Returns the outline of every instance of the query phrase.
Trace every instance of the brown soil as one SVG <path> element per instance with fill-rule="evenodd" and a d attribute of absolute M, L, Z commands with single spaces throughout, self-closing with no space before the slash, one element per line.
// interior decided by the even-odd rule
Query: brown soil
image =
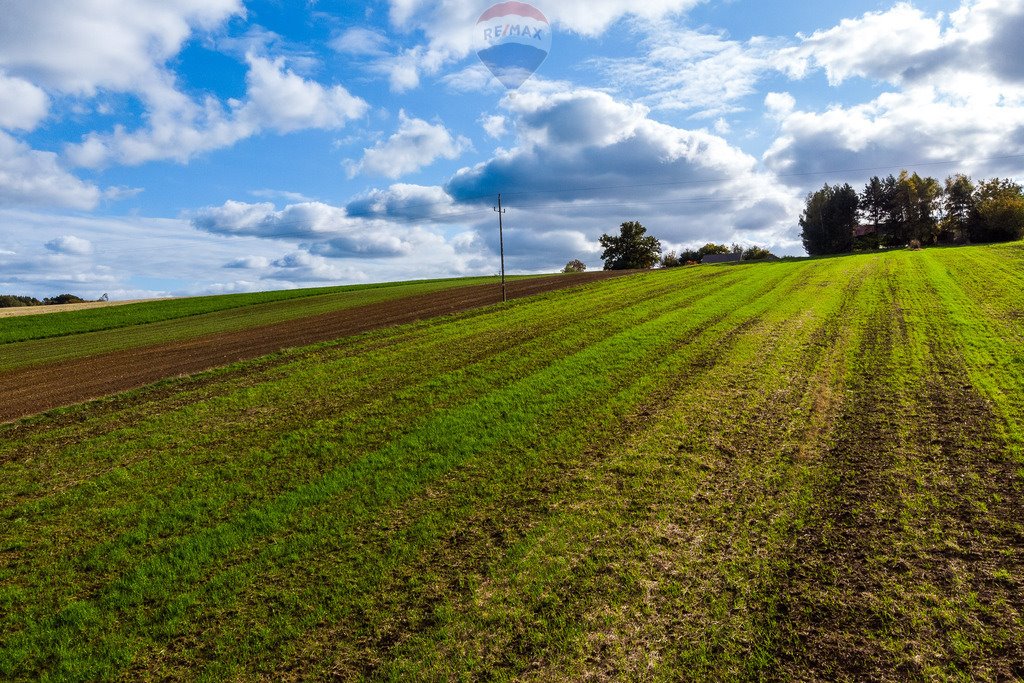
<path fill-rule="evenodd" d="M 500 286 L 488 284 L 449 289 L 240 331 L 210 335 L 194 339 L 105 354 L 0 374 L 0 423 L 140 387 L 168 378 L 188 375 L 239 361 L 251 359 L 289 348 L 319 343 L 376 329 L 459 312 L 499 303 L 501 299 Z M 622 275 L 626 272 L 599 272 L 519 280 L 508 283 L 508 298 L 520 298 L 580 285 Z"/>

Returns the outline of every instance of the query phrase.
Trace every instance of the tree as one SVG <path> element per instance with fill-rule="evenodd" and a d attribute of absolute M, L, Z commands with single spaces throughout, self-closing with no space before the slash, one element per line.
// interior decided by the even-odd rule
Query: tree
<path fill-rule="evenodd" d="M 976 187 L 968 176 L 960 174 L 945 178 L 942 206 L 945 214 L 940 222 L 940 238 L 944 241 L 957 241 L 962 242 L 969 241 L 971 226 L 977 219 L 977 209 L 975 195 Z"/>
<path fill-rule="evenodd" d="M 877 233 L 881 233 L 890 211 L 890 194 L 887 190 L 885 183 L 878 176 L 874 176 L 867 183 L 860 197 L 860 216 L 863 221 L 875 228 Z"/>
<path fill-rule="evenodd" d="M 768 250 L 757 246 L 753 246 L 743 251 L 742 256 L 742 260 L 747 261 L 754 261 L 772 258 L 775 256 Z"/>
<path fill-rule="evenodd" d="M 45 298 L 42 303 L 45 305 L 59 305 L 72 304 L 85 303 L 85 300 L 75 295 L 69 294 L 62 294 L 57 296 L 49 298 Z"/>
<path fill-rule="evenodd" d="M 31 306 L 39 306 L 43 303 L 32 297 L 8 295 L 0 295 L 0 308 L 22 307 Z"/>
<path fill-rule="evenodd" d="M 932 177 L 923 178 L 917 173 L 910 175 L 907 171 L 903 171 L 898 178 L 899 190 L 896 196 L 904 221 L 906 241 L 917 240 L 924 244 L 931 244 L 937 241 L 939 226 L 935 215 L 941 193 L 941 188 L 938 181 Z"/>
<path fill-rule="evenodd" d="M 620 270 L 649 269 L 659 262 L 662 249 L 660 241 L 652 236 L 646 236 L 647 229 L 635 220 L 620 224 L 620 236 L 601 235 L 600 244 L 605 250 L 601 257 L 605 262 L 604 270 Z"/>
<path fill-rule="evenodd" d="M 976 189 L 975 198 L 977 216 L 971 227 L 971 241 L 984 242 L 1004 241 L 1021 239 L 1024 234 L 1024 189 L 1018 184 L 1008 179 L 993 178 L 979 183 Z"/>
<path fill-rule="evenodd" d="M 661 260 L 661 268 L 674 268 L 683 265 L 675 251 L 673 250 L 664 255 Z"/>
<path fill-rule="evenodd" d="M 587 267 L 580 259 L 575 259 L 568 262 L 562 272 L 567 274 L 570 273 L 582 273 L 586 271 Z"/>
<path fill-rule="evenodd" d="M 805 209 L 800 219 L 803 243 L 806 250 L 811 256 L 851 252 L 853 248 L 853 233 L 858 221 L 859 198 L 857 192 L 848 184 L 832 187 L 827 184 L 820 190 L 807 196 Z"/>
<path fill-rule="evenodd" d="M 701 260 L 701 254 L 695 250 L 686 250 L 681 252 L 678 257 L 681 265 L 686 265 L 692 263 L 699 263 Z"/>
<path fill-rule="evenodd" d="M 725 245 L 711 243 L 707 243 L 698 250 L 697 253 L 701 261 L 705 256 L 712 255 L 722 255 L 732 253 L 731 248 Z"/>

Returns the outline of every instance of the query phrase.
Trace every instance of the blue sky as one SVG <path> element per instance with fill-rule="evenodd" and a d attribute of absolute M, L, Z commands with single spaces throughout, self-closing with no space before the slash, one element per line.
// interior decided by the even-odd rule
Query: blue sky
<path fill-rule="evenodd" d="M 1024 0 L 947 2 L 814 2 L 565 0 L 533 3 L 550 21 L 554 45 L 537 74 L 516 91 L 503 87 L 480 62 L 477 19 L 493 2 L 398 0 L 362 3 L 219 0 L 43 0 L 14 4 L 0 21 L 0 292 L 42 296 L 60 293 L 127 298 L 246 291 L 413 278 L 492 274 L 498 270 L 495 194 L 503 192 L 508 208 L 507 259 L 512 272 L 551 272 L 575 257 L 599 268 L 598 237 L 626 220 L 640 220 L 671 249 L 713 241 L 765 245 L 779 253 L 800 254 L 797 219 L 805 194 L 825 182 L 863 183 L 869 175 L 909 168 L 941 177 L 959 169 L 978 176 L 1024 176 Z"/>

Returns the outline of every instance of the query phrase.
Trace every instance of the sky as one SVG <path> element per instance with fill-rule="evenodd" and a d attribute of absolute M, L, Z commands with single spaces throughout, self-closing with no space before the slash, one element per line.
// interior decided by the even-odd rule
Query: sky
<path fill-rule="evenodd" d="M 507 271 L 514 273 L 554 272 L 574 258 L 600 269 L 599 236 L 637 219 L 670 250 L 712 242 L 767 246 L 780 255 L 802 255 L 798 223 L 805 195 L 827 182 L 862 186 L 869 177 L 907 169 L 942 178 L 952 173 L 1024 178 L 1024 0 L 885 2 L 634 0 L 541 0 L 532 4 L 545 18 L 547 58 L 519 88 L 505 87 L 477 54 L 489 45 L 477 20 L 495 3 L 471 0 L 347 2 L 324 0 L 6 0 L 0 14 L 0 292 L 45 297 L 67 292 L 90 298 L 127 299 L 256 291 L 342 284 L 495 274 L 499 272 L 497 194 L 503 195 Z"/>

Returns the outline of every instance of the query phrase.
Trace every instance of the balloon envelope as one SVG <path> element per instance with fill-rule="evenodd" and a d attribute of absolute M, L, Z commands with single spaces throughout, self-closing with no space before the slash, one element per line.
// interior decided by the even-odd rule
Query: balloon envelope
<path fill-rule="evenodd" d="M 478 39 L 482 39 L 482 47 L 477 53 L 480 59 L 501 83 L 508 89 L 516 89 L 535 73 L 548 56 L 552 42 L 550 26 L 544 14 L 531 5 L 519 2 L 504 2 L 493 6 L 482 14 L 477 24 Z"/>

